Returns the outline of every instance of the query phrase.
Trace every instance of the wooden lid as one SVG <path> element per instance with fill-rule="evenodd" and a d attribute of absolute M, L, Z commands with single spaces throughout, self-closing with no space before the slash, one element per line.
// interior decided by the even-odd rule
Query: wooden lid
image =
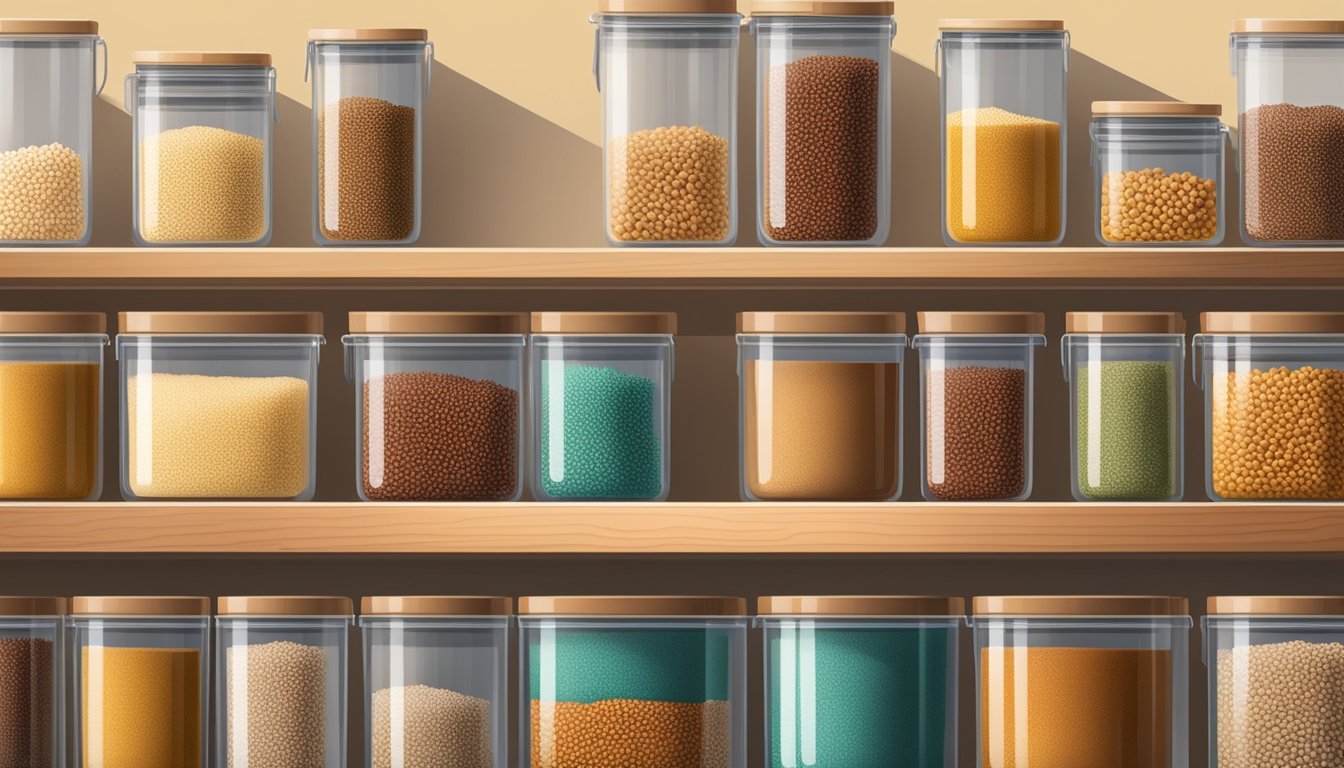
<path fill-rule="evenodd" d="M 1201 316 L 1201 332 L 1207 334 L 1323 334 L 1344 333 L 1344 313 L 1334 312 L 1203 312 Z"/>
<path fill-rule="evenodd" d="M 0 35 L 97 35 L 99 28 L 98 22 L 91 20 L 56 19 L 0 18 Z"/>
<path fill-rule="evenodd" d="M 751 13 L 754 17 L 771 16 L 855 16 L 888 17 L 894 14 L 894 1 L 882 0 L 757 0 L 752 4 Z"/>
<path fill-rule="evenodd" d="M 270 53 L 250 52 L 213 52 L 191 51 L 136 51 L 131 58 L 136 65 L 225 66 L 252 67 L 269 67 L 273 63 Z"/>
<path fill-rule="evenodd" d="M 219 598 L 217 614 L 221 616 L 272 616 L 276 617 L 293 616 L 350 616 L 354 612 L 351 598 L 335 596 L 224 596 Z"/>
<path fill-rule="evenodd" d="M 79 596 L 72 598 L 71 615 L 126 616 L 155 617 L 160 616 L 172 616 L 193 617 L 210 615 L 210 601 L 208 597 L 190 596 Z"/>
<path fill-rule="evenodd" d="M 0 596 L 0 617 L 35 617 L 62 616 L 68 613 L 69 601 L 63 597 L 9 596 Z"/>
<path fill-rule="evenodd" d="M 1221 104 L 1204 104 L 1173 101 L 1093 101 L 1091 107 L 1093 116 L 1196 117 L 1217 117 L 1222 115 Z"/>
<path fill-rule="evenodd" d="M 266 334 L 319 335 L 323 333 L 323 318 L 320 312 L 189 312 L 121 312 L 118 316 L 119 333 L 130 334 Z"/>
<path fill-rule="evenodd" d="M 737 14 L 736 0 L 598 0 L 598 14 Z"/>
<path fill-rule="evenodd" d="M 937 25 L 941 31 L 973 31 L 1030 32 L 1063 31 L 1065 27 L 1063 20 L 1045 19 L 998 19 L 976 18 L 946 18 L 938 20 Z"/>
<path fill-rule="evenodd" d="M 1329 35 L 1344 34 L 1344 19 L 1285 19 L 1263 18 L 1244 18 L 1236 21 L 1234 29 L 1236 33 L 1299 35 L 1310 35 L 1314 34 Z"/>
<path fill-rule="evenodd" d="M 979 616 L 1103 617 L 1185 616 L 1189 614 L 1188 598 L 1173 596 L 1095 595 L 1091 596 L 983 596 L 973 598 L 973 614 Z"/>
<path fill-rule="evenodd" d="M 1161 334 L 1183 334 L 1186 329 L 1184 318 L 1181 313 L 1157 312 L 1067 312 L 1066 317 L 1066 333 Z"/>
<path fill-rule="evenodd" d="M 309 30 L 307 38 L 311 41 L 372 42 L 423 42 L 428 40 L 428 30 L 412 28 L 322 28 Z"/>
<path fill-rule="evenodd" d="M 828 616 L 917 617 L 959 617 L 965 615 L 965 600 L 959 597 L 850 595 L 846 596 L 764 596 L 757 599 L 757 614 L 764 616 L 786 616 L 795 615 Z"/>
<path fill-rule="evenodd" d="M 736 597 L 708 596 L 531 596 L 519 598 L 518 611 L 520 615 L 609 616 L 646 617 L 668 616 L 673 617 L 745 617 L 747 612 L 745 599 Z"/>
<path fill-rule="evenodd" d="M 1044 314 L 1036 312 L 917 312 L 920 334 L 1043 334 L 1045 327 Z"/>
<path fill-rule="evenodd" d="M 360 615 L 368 616 L 507 616 L 512 614 L 513 600 L 508 597 L 486 596 L 364 596 L 360 602 Z"/>
<path fill-rule="evenodd" d="M 106 334 L 106 317 L 103 313 L 89 312 L 0 312 L 0 334 L 21 335 L 62 334 Z"/>
<path fill-rule="evenodd" d="M 1212 596 L 1207 599 L 1207 613 L 1212 615 L 1314 616 L 1344 616 L 1344 596 Z"/>
<path fill-rule="evenodd" d="M 755 312 L 738 312 L 737 319 L 737 329 L 739 333 L 750 334 L 902 334 L 906 332 L 906 315 L 902 313 L 858 312 Z"/>
<path fill-rule="evenodd" d="M 543 334 L 629 335 L 671 335 L 676 333 L 677 317 L 675 313 L 657 312 L 533 312 L 531 316 L 531 332 Z"/>
<path fill-rule="evenodd" d="M 349 317 L 349 329 L 352 334 L 460 335 L 527 334 L 529 325 L 529 315 L 524 313 L 430 312 L 350 312 Z"/>

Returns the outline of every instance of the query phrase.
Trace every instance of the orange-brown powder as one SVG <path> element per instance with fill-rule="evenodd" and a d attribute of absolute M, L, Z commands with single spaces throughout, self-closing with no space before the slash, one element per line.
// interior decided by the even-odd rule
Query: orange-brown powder
<path fill-rule="evenodd" d="M 709 701 L 702 703 L 682 703 L 626 699 L 612 699 L 593 702 L 543 702 L 533 699 L 531 703 L 531 768 L 722 768 L 730 766 L 731 746 L 728 703 L 724 701 Z"/>
<path fill-rule="evenodd" d="M 92 363 L 31 362 L 2 362 L 0 366 L 0 498 L 39 499 L 83 499 L 93 495 L 97 482 L 99 427 L 101 419 L 100 398 L 100 367 Z"/>
<path fill-rule="evenodd" d="M 200 651 L 194 648 L 123 648 L 93 646 L 82 648 L 81 677 L 81 704 L 83 768 L 199 768 L 201 752 L 200 683 Z"/>

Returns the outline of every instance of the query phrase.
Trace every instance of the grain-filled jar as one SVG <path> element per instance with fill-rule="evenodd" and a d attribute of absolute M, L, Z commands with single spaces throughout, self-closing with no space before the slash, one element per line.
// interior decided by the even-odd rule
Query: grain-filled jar
<path fill-rule="evenodd" d="M 745 650 L 747 622 L 745 599 L 729 597 L 631 596 L 588 597 L 522 597 L 519 603 L 522 713 L 520 762 L 539 768 L 589 768 L 627 766 L 646 768 L 743 768 L 746 764 Z"/>
<path fill-rule="evenodd" d="M 72 717 L 73 766 L 92 768 L 204 768 L 207 764 L 207 707 L 210 678 L 208 673 L 210 601 L 207 597 L 88 597 L 74 597 L 69 622 Z"/>
<path fill-rule="evenodd" d="M 602 101 L 605 192 L 604 231 L 612 245 L 730 245 L 737 236 L 736 202 L 738 55 L 741 19 L 734 0 L 598 0 L 598 12 L 589 19 L 597 26 L 593 70 Z"/>
<path fill-rule="evenodd" d="M 944 241 L 949 245 L 1055 245 L 1063 239 L 1066 206 L 1065 173 L 1067 122 L 1066 80 L 1069 36 L 1060 20 L 941 19 L 935 66 L 940 71 L 942 112 L 942 205 Z"/>
<path fill-rule="evenodd" d="M 1180 313 L 1152 312 L 1068 312 L 1061 350 L 1064 376 L 1069 388 L 1071 483 L 1074 498 L 1079 501 L 1178 501 L 1183 495 L 1183 452 L 1185 321 Z"/>
<path fill-rule="evenodd" d="M 773 596 L 759 598 L 756 625 L 762 630 L 765 686 L 766 764 L 769 768 L 955 768 L 957 764 L 957 676 L 960 632 L 966 618 L 963 598 L 899 596 Z"/>
<path fill-rule="evenodd" d="M 120 455 L 122 495 L 129 500 L 158 498 L 310 500 L 315 486 L 317 375 L 320 349 L 324 342 L 321 313 L 296 312 L 122 312 L 116 346 L 120 370 L 119 400 L 121 404 Z"/>
<path fill-rule="evenodd" d="M 904 313 L 846 312 L 743 312 L 738 314 L 741 492 L 743 500 L 882 501 L 899 497 L 901 489 L 903 363 L 907 340 Z"/>
<path fill-rule="evenodd" d="M 531 350 L 532 490 L 537 500 L 663 500 L 670 484 L 671 389 L 673 380 L 673 337 L 676 331 L 676 314 L 655 312 L 539 312 L 531 314 Z"/>
<path fill-rule="evenodd" d="M 364 689 L 365 767 L 451 766 L 455 768 L 507 768 L 508 713 L 508 632 L 513 603 L 508 597 L 378 596 L 361 598 L 360 619 L 364 649 Z"/>
<path fill-rule="evenodd" d="M 1224 237 L 1223 176 L 1227 127 L 1220 121 L 1221 105 L 1158 101 L 1097 101 L 1092 103 L 1092 164 L 1094 179 L 1096 237 L 1105 245 L 1216 245 Z"/>
<path fill-rule="evenodd" d="M 68 600 L 58 597 L 7 597 L 0 597 L 0 725 L 5 737 L 0 740 L 0 765 L 28 768 L 64 768 L 66 764 L 65 714 L 66 710 L 64 662 L 64 618 L 68 611 Z"/>
<path fill-rule="evenodd" d="M 1043 314 L 1031 312 L 956 312 L 918 312 L 919 332 L 912 341 L 920 356 L 921 490 L 928 501 L 971 501 L 1024 500 L 1030 496 L 1032 486 L 1034 351 L 1045 344 Z"/>
<path fill-rule="evenodd" d="M 102 378 L 104 354 L 108 343 L 105 315 L 91 312 L 0 312 L 0 498 L 31 500 L 91 500 L 100 497 L 102 480 Z"/>
<path fill-rule="evenodd" d="M 1191 621 L 1186 598 L 1158 596 L 1015 596 L 974 598 L 972 624 L 975 635 L 979 768 L 1025 768 L 1029 766 L 1110 766 L 1114 768 L 1186 768 L 1188 764 L 1188 661 Z"/>
<path fill-rule="evenodd" d="M 519 499 L 522 489 L 523 379 L 529 316 L 524 313 L 404 312 L 350 312 L 349 335 L 344 337 L 347 376 L 356 386 L 355 408 L 357 492 L 364 501 L 507 501 Z"/>
<path fill-rule="evenodd" d="M 348 636 L 353 622 L 353 602 L 347 597 L 319 596 L 228 596 L 218 598 L 216 629 L 215 765 L 257 768 L 345 768 L 347 761 Z"/>
<path fill-rule="evenodd" d="M 424 114 L 429 91 L 434 48 L 425 29 L 313 29 L 308 35 L 308 66 L 312 72 L 313 129 L 314 238 L 318 244 L 409 244 L 420 236 Z"/>
<path fill-rule="evenodd" d="M 275 73 L 269 53 L 145 51 L 134 53 L 135 72 L 126 78 L 125 102 L 133 118 L 133 232 L 137 245 L 202 245 L 263 246 L 269 241 L 272 230 L 272 127 L 277 120 Z"/>
<path fill-rule="evenodd" d="M 793 0 L 757 0 L 752 6 L 751 30 L 756 39 L 757 97 L 757 229 L 761 242 L 769 245 L 808 244 L 878 245 L 886 240 L 890 222 L 891 140 L 890 76 L 891 46 L 895 31 L 894 2 L 797 2 Z"/>

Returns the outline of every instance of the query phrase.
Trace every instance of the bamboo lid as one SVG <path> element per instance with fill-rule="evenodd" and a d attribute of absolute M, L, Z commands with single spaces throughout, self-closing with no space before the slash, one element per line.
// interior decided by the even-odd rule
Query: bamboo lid
<path fill-rule="evenodd" d="M 119 332 L 125 334 L 261 334 L 320 335 L 323 331 L 323 316 L 317 312 L 188 312 L 121 312 L 118 316 Z"/>
<path fill-rule="evenodd" d="M 1212 596 L 1207 599 L 1207 613 L 1211 615 L 1313 616 L 1344 616 L 1344 596 Z"/>
<path fill-rule="evenodd" d="M 1236 33 L 1298 35 L 1335 35 L 1344 34 L 1344 19 L 1285 19 L 1263 18 L 1244 18 L 1236 21 L 1234 29 Z"/>
<path fill-rule="evenodd" d="M 745 599 L 736 597 L 708 596 L 531 596 L 519 598 L 518 611 L 520 615 L 611 616 L 650 617 L 664 616 L 677 617 L 745 617 L 747 612 Z"/>
<path fill-rule="evenodd" d="M 1066 333 L 1112 334 L 1184 334 L 1186 329 L 1184 318 L 1180 313 L 1158 312 L 1067 312 L 1066 317 Z"/>
<path fill-rule="evenodd" d="M 3 18 L 0 22 L 0 35 L 66 35 L 70 36 L 89 35 L 97 35 L 99 28 L 98 22 L 91 20 L 57 19 Z"/>
<path fill-rule="evenodd" d="M 1221 104 L 1197 103 L 1190 103 L 1174 101 L 1093 101 L 1091 107 L 1093 116 L 1135 116 L 1158 117 L 1219 117 L 1222 113 Z"/>
<path fill-rule="evenodd" d="M 351 598 L 335 596 L 225 596 L 218 599 L 218 616 L 271 616 L 275 617 L 294 616 L 350 616 L 354 612 Z"/>
<path fill-rule="evenodd" d="M 655 312 L 533 312 L 531 316 L 531 329 L 533 333 L 545 334 L 628 335 L 671 335 L 676 333 L 677 317 L 675 313 Z"/>
<path fill-rule="evenodd" d="M 21 335 L 64 334 L 105 334 L 107 329 L 106 317 L 103 313 L 91 312 L 0 312 L 0 334 Z"/>
<path fill-rule="evenodd" d="M 834 16 L 853 16 L 888 17 L 894 15 L 895 5 L 894 1 L 880 0 L 758 0 L 752 5 L 751 12 L 753 17 L 772 16 L 804 16 L 811 17 Z"/>
<path fill-rule="evenodd" d="M 801 615 L 823 616 L 926 617 L 965 616 L 965 600 L 959 597 L 850 595 L 846 596 L 763 596 L 757 600 L 757 614 L 764 616 L 778 616 Z"/>
<path fill-rule="evenodd" d="M 1094 595 L 1090 596 L 986 596 L 973 598 L 973 614 L 977 616 L 1030 616 L 1053 617 L 1110 616 L 1189 616 L 1188 598 L 1172 596 Z"/>
<path fill-rule="evenodd" d="M 9 617 L 46 617 L 65 616 L 69 611 L 69 601 L 63 597 L 9 596 L 0 596 L 0 616 Z"/>
<path fill-rule="evenodd" d="M 1201 332 L 1207 334 L 1317 334 L 1344 333 L 1344 313 L 1336 312 L 1203 312 L 1201 316 Z"/>
<path fill-rule="evenodd" d="M 133 64 L 140 65 L 217 66 L 260 67 L 269 67 L 273 63 L 270 53 L 252 52 L 214 52 L 192 51 L 136 51 L 132 57 Z"/>
<path fill-rule="evenodd" d="M 1043 313 L 1033 312 L 965 312 L 961 311 L 943 312 L 917 312 L 920 334 L 1044 334 L 1045 320 Z"/>
<path fill-rule="evenodd" d="M 349 329 L 352 334 L 460 335 L 527 334 L 529 325 L 529 315 L 524 313 L 446 312 L 350 312 L 349 317 Z"/>
<path fill-rule="evenodd" d="M 1043 32 L 1063 31 L 1065 27 L 1063 20 L 1047 19 L 1000 19 L 978 18 L 946 18 L 938 20 L 937 25 L 941 31 L 962 31 Z"/>
<path fill-rule="evenodd" d="M 756 311 L 737 313 L 737 329 L 739 333 L 750 334 L 902 334 L 906 332 L 906 315 L 902 313 L 860 312 L 769 312 Z"/>
<path fill-rule="evenodd" d="M 152 617 L 157 616 L 175 616 L 190 617 L 210 615 L 210 601 L 208 597 L 189 596 L 79 596 L 72 598 L 71 615 L 128 616 Z"/>
<path fill-rule="evenodd" d="M 513 600 L 508 597 L 486 596 L 364 596 L 360 602 L 360 615 L 368 616 L 507 616 L 512 614 Z"/>
<path fill-rule="evenodd" d="M 413 28 L 321 28 L 308 30 L 308 39 L 312 41 L 355 42 L 423 42 L 428 40 L 428 30 Z"/>
<path fill-rule="evenodd" d="M 702 15 L 721 14 L 737 14 L 736 0 L 598 0 L 598 14 L 698 14 Z"/>

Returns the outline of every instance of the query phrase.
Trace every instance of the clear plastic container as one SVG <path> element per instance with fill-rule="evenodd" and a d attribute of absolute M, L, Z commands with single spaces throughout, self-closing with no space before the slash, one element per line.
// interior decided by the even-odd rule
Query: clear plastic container
<path fill-rule="evenodd" d="M 321 245 L 409 244 L 419 238 L 421 224 L 424 111 L 429 92 L 434 50 L 425 29 L 316 29 L 309 31 L 307 67 L 312 70 L 314 240 Z"/>
<path fill-rule="evenodd" d="M 528 314 L 520 313 L 352 312 L 349 318 L 350 335 L 344 337 L 347 378 L 355 384 L 356 486 L 361 499 L 368 501 L 516 501 L 522 493 L 523 384 Z"/>
<path fill-rule="evenodd" d="M 595 766 L 639 766 L 643 768 L 746 768 L 746 605 L 740 597 L 593 597 L 524 597 L 520 599 L 520 763 L 540 768 L 591 768 Z"/>
<path fill-rule="evenodd" d="M 278 121 L 275 74 L 269 54 L 153 51 L 135 53 L 136 71 L 125 79 L 125 102 L 133 117 L 133 234 L 137 245 L 203 245 L 262 246 L 268 244 L 272 230 L 272 150 L 273 124 Z"/>
<path fill-rule="evenodd" d="M 87 245 L 91 237 L 92 197 L 93 100 L 102 92 L 107 76 L 107 50 L 96 21 L 82 20 L 0 18 L 0 93 L 0 245 Z"/>
<path fill-rule="evenodd" d="M 759 598 L 756 626 L 762 630 L 765 692 L 766 767 L 771 768 L 956 768 L 959 646 L 960 631 L 966 621 L 963 598 L 868 596 L 780 596 Z"/>
<path fill-rule="evenodd" d="M 65 717 L 66 713 L 63 620 L 68 611 L 68 600 L 60 597 L 0 597 L 0 720 L 6 732 L 0 742 L 0 765 L 22 768 L 65 768 L 66 744 Z"/>
<path fill-rule="evenodd" d="M 459 768 L 508 768 L 508 633 L 513 599 L 505 597 L 362 597 L 360 614 L 364 651 L 364 763 L 365 767 L 435 765 Z"/>
<path fill-rule="evenodd" d="M 205 597 L 75 597 L 70 618 L 70 680 L 73 757 L 69 765 L 105 768 L 201 768 L 207 764 L 207 717 L 209 696 L 210 600 Z"/>
<path fill-rule="evenodd" d="M 972 621 L 975 638 L 979 768 L 1020 768 L 1024 766 L 1107 766 L 1114 768 L 1188 768 L 1189 638 L 1192 623 L 1186 598 L 1151 596 L 975 597 Z"/>
<path fill-rule="evenodd" d="M 103 360 L 108 340 L 103 313 L 61 312 L 0 312 L 0 499 L 45 500 L 96 500 L 102 493 Z"/>
<path fill-rule="evenodd" d="M 1071 312 L 1066 314 L 1066 329 L 1061 349 L 1064 377 L 1069 386 L 1071 479 L 1073 497 L 1079 501 L 1178 501 L 1183 497 L 1185 321 L 1181 314 L 1157 312 Z"/>
<path fill-rule="evenodd" d="M 1092 137 L 1096 236 L 1105 245 L 1217 245 L 1224 237 L 1224 171 L 1227 128 L 1221 121 L 1221 105 L 1157 101 L 1104 101 L 1092 103 L 1093 120 L 1089 129 Z"/>
<path fill-rule="evenodd" d="M 886 240 L 890 224 L 891 142 L 890 68 L 895 27 L 893 2 L 795 2 L 791 0 L 763 0 L 753 3 L 751 29 L 756 39 L 757 97 L 757 229 L 760 242 L 770 245 L 880 245 Z"/>
<path fill-rule="evenodd" d="M 541 312 L 532 314 L 531 361 L 532 491 L 537 500 L 665 500 L 670 482 L 671 391 L 673 379 L 673 339 L 676 329 L 676 314 L 651 312 Z"/>
<path fill-rule="evenodd" d="M 743 500 L 856 501 L 885 501 L 901 495 L 903 368 L 907 340 L 904 313 L 828 312 L 744 312 L 738 314 L 738 372 L 740 383 L 740 481 Z"/>
<path fill-rule="evenodd" d="M 347 768 L 348 639 L 353 621 L 352 601 L 347 597 L 233 596 L 218 598 L 216 637 L 215 765 L 242 768 Z"/>
<path fill-rule="evenodd" d="M 741 23 L 735 0 L 598 0 L 599 11 L 590 19 L 596 26 L 594 73 L 602 99 L 605 193 L 604 232 L 612 245 L 730 245 L 736 240 L 738 55 Z"/>
<path fill-rule="evenodd" d="M 1344 92 L 1339 87 L 1339 75 L 1344 63 L 1344 20 L 1264 19 L 1240 19 L 1230 41 L 1233 74 L 1237 77 L 1239 113 L 1238 164 L 1242 186 L 1242 236 L 1253 246 L 1344 245 Z"/>
<path fill-rule="evenodd" d="M 116 346 L 120 367 L 119 401 L 121 405 L 120 456 L 122 495 L 127 499 L 242 499 L 309 500 L 315 491 L 317 371 L 323 338 L 321 313 L 288 312 L 122 312 Z"/>
<path fill-rule="evenodd" d="M 919 333 L 912 341 L 920 356 L 921 490 L 927 501 L 1019 501 L 1029 498 L 1032 484 L 1034 359 L 1036 348 L 1045 345 L 1043 314 L 1029 312 L 919 312 Z"/>
<path fill-rule="evenodd" d="M 942 19 L 936 57 L 941 79 L 942 128 L 942 205 L 944 241 L 949 245 L 1055 245 L 1062 240 L 1065 228 L 1067 116 L 1066 82 L 1069 36 L 1061 20 Z"/>

